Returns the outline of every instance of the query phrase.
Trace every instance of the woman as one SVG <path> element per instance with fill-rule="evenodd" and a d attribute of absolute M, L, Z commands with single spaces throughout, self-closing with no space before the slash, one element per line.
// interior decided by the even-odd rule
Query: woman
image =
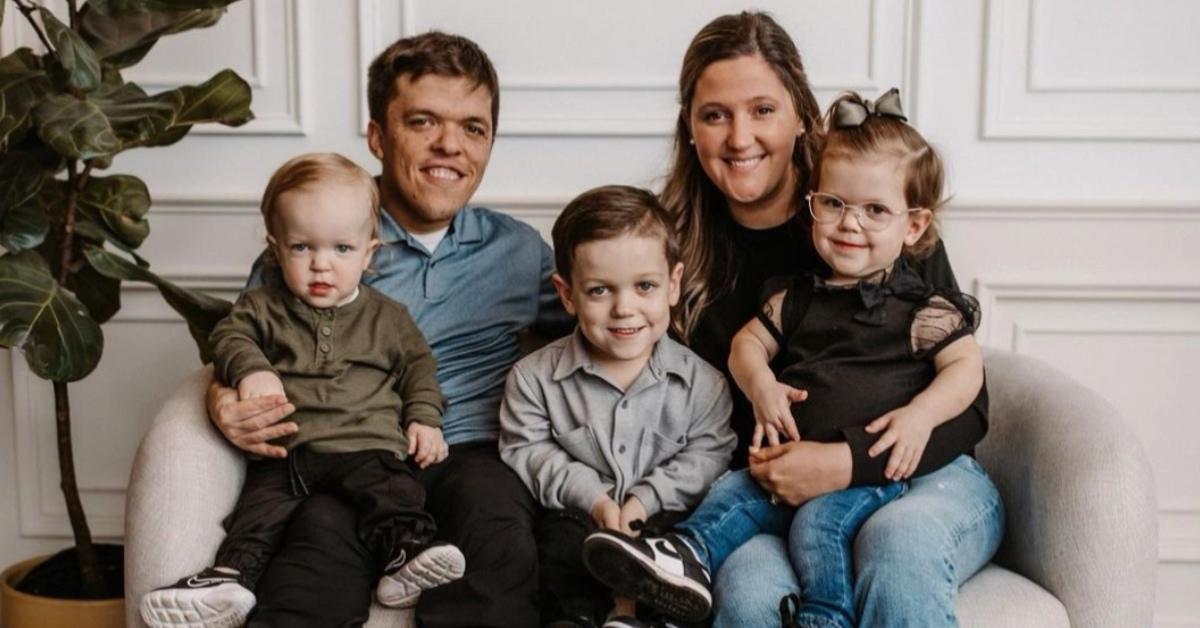
<path fill-rule="evenodd" d="M 681 109 L 675 136 L 675 159 L 662 194 L 664 205 L 675 214 L 681 235 L 686 272 L 677 334 L 705 359 L 726 372 L 731 337 L 756 313 L 767 278 L 809 271 L 819 263 L 802 220 L 805 194 L 817 143 L 819 108 L 808 84 L 799 54 L 785 30 L 762 12 L 717 17 L 697 34 L 685 55 L 680 80 Z M 906 497 L 883 508 L 864 524 L 855 545 L 855 596 L 862 626 L 954 626 L 954 600 L 958 585 L 988 562 L 999 542 L 1003 519 L 997 491 L 972 461 L 942 467 L 977 444 L 986 431 L 986 388 L 967 412 L 934 432 Z M 751 465 L 751 474 L 774 496 L 792 505 L 850 485 L 881 484 L 901 470 L 890 465 L 887 453 L 874 458 L 866 454 L 874 438 L 861 431 L 846 433 L 846 443 L 791 442 L 765 449 L 767 461 Z M 733 554 L 716 576 L 716 626 L 779 626 L 781 598 L 800 589 L 783 539 L 762 534 Z M 747 465 L 746 453 L 754 422 L 750 403 L 735 389 L 734 429 L 740 437 L 734 467 Z M 944 250 L 940 248 L 919 270 L 932 286 L 957 287 Z"/>

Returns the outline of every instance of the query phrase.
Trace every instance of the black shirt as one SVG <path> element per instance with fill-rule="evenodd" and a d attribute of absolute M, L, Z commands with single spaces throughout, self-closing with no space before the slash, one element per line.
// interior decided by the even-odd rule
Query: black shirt
<path fill-rule="evenodd" d="M 732 254 L 731 271 L 735 277 L 732 288 L 715 299 L 701 315 L 691 335 L 689 345 L 696 353 L 722 371 L 729 380 L 734 403 L 731 424 L 738 437 L 738 446 L 734 454 L 731 468 L 742 468 L 748 465 L 748 448 L 755 424 L 752 405 L 735 384 L 727 366 L 732 338 L 758 311 L 765 297 L 764 286 L 773 277 L 799 275 L 822 269 L 824 265 L 813 248 L 809 232 L 799 219 L 792 219 L 779 226 L 760 230 L 750 229 L 729 220 L 726 234 Z M 987 431 L 986 413 L 988 401 L 986 384 L 972 405 L 964 413 L 934 430 L 917 471 L 918 475 L 938 469 L 962 454 L 971 452 Z M 884 484 L 888 481 L 883 475 L 889 455 L 888 451 L 872 459 L 866 452 L 877 436 L 862 432 L 860 438 L 848 437 L 853 459 L 852 485 Z M 957 291 L 957 284 L 943 246 L 940 241 L 934 254 L 913 266 L 926 283 L 936 289 Z"/>

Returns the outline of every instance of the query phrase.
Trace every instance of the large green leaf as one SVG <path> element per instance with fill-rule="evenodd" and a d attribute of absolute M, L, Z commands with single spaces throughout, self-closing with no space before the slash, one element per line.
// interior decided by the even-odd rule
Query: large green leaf
<path fill-rule="evenodd" d="M 226 68 L 200 85 L 179 87 L 178 92 L 182 98 L 182 104 L 176 116 L 175 125 L 215 122 L 234 127 L 239 126 L 254 118 L 250 110 L 251 94 L 250 85 L 232 70 Z"/>
<path fill-rule="evenodd" d="M 157 287 L 166 302 L 184 318 L 200 353 L 201 360 L 206 363 L 212 361 L 208 338 L 216 324 L 227 315 L 232 306 L 229 302 L 195 291 L 187 290 L 157 276 L 146 268 L 99 247 L 85 246 L 84 252 L 91 266 L 103 275 L 118 279 L 147 282 Z"/>
<path fill-rule="evenodd" d="M 79 159 L 89 159 L 118 152 L 121 148 L 121 143 L 110 123 L 96 103 L 79 100 L 69 95 L 60 94 L 46 98 L 34 110 L 34 116 L 37 126 L 38 135 L 61 155 Z"/>
<path fill-rule="evenodd" d="M 195 9 L 210 9 L 224 7 L 238 0 L 89 0 L 88 4 L 93 6 L 96 10 L 109 15 L 114 15 L 152 11 L 175 11 Z"/>
<path fill-rule="evenodd" d="M 31 111 L 52 88 L 46 73 L 28 48 L 22 48 L 0 60 L 0 149 L 10 142 L 15 143 L 20 141 L 25 133 L 31 125 Z"/>
<path fill-rule="evenodd" d="M 119 85 L 103 85 L 98 89 L 90 100 L 98 105 L 124 147 L 146 144 L 162 134 L 172 126 L 176 110 L 180 104 L 180 97 L 173 92 L 152 97 L 147 96 L 141 88 L 132 82 Z"/>
<path fill-rule="evenodd" d="M 50 228 L 47 214 L 37 202 L 37 197 L 48 177 L 33 159 L 23 159 L 21 154 L 15 154 L 0 162 L 0 245 L 10 251 L 19 251 L 39 246 Z"/>
<path fill-rule="evenodd" d="M 93 48 L 98 56 L 118 68 L 129 67 L 141 60 L 161 37 L 197 28 L 207 27 L 217 23 L 225 9 L 206 9 L 171 11 L 145 11 L 109 14 L 93 9 L 93 2 L 83 6 L 80 16 L 80 28 L 82 36 Z"/>
<path fill-rule="evenodd" d="M 93 319 L 98 323 L 103 324 L 112 318 L 120 308 L 120 280 L 104 276 L 90 266 L 85 264 L 81 269 L 72 275 L 70 285 L 76 296 L 87 308 Z"/>
<path fill-rule="evenodd" d="M 57 284 L 41 256 L 31 250 L 0 256 L 0 346 L 21 349 L 31 370 L 40 377 L 59 382 L 76 381 L 86 376 L 98 365 L 103 349 L 103 337 L 99 324 L 91 318 L 85 306 L 72 294 Z"/>
<path fill-rule="evenodd" d="M 136 177 L 128 175 L 116 175 L 108 177 L 90 177 L 78 198 L 79 219 L 90 220 L 102 226 L 111 240 L 118 242 L 129 248 L 138 248 L 149 234 L 150 228 L 145 216 L 150 207 L 151 201 L 146 184 Z"/>
<path fill-rule="evenodd" d="M 56 56 L 66 73 L 68 84 L 85 91 L 91 91 L 100 84 L 101 70 L 99 58 L 81 36 L 57 19 L 51 11 L 42 7 L 38 7 L 44 29 Z"/>

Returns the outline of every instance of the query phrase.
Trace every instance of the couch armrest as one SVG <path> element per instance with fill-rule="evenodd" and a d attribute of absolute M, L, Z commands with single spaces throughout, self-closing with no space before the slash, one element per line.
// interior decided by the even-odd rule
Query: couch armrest
<path fill-rule="evenodd" d="M 142 441 L 133 463 L 127 494 L 125 528 L 125 595 L 128 626 L 143 626 L 137 611 L 141 596 L 151 589 L 171 583 L 210 564 L 225 533 L 220 521 L 232 510 L 244 479 L 245 464 L 243 455 L 225 440 L 208 419 L 205 404 L 205 390 L 211 379 L 211 367 L 206 367 L 192 374 L 179 385 L 157 416 Z"/>
<path fill-rule="evenodd" d="M 988 350 L 985 355 L 990 401 L 990 432 L 978 448 L 979 458 L 997 484 L 1007 511 L 1005 538 L 996 557 L 997 562 L 1033 580 L 1059 598 L 1066 607 L 1072 625 L 1095 627 L 1147 626 L 1152 623 L 1157 565 L 1157 510 L 1154 483 L 1148 460 L 1138 441 L 1116 410 L 1097 394 L 1039 360 L 1008 352 Z"/>

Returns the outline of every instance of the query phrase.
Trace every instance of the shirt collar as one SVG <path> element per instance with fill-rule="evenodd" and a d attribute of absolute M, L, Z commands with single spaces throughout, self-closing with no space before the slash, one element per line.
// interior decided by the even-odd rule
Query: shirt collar
<path fill-rule="evenodd" d="M 456 243 L 477 242 L 483 240 L 482 213 L 472 207 L 463 207 L 455 216 L 444 238 Z M 379 234 L 380 241 L 384 244 L 394 244 L 400 242 L 405 242 L 410 246 L 419 250 L 424 250 L 406 229 L 401 226 L 390 214 L 385 208 L 381 208 Z"/>
<path fill-rule="evenodd" d="M 656 344 L 648 363 L 650 373 L 657 379 L 661 380 L 667 375 L 674 375 L 690 389 L 692 382 L 688 375 L 691 369 L 685 368 L 688 362 L 696 357 L 688 353 L 679 343 L 664 335 Z M 581 331 L 577 326 L 566 345 L 551 378 L 556 382 L 567 378 L 580 370 L 590 374 L 596 374 L 597 368 Z"/>

